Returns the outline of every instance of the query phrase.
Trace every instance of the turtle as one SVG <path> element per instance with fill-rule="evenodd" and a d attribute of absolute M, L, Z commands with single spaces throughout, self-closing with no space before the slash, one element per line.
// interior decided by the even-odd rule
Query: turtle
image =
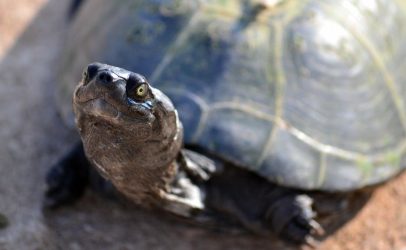
<path fill-rule="evenodd" d="M 399 0 L 354 0 L 336 1 L 314 0 L 297 1 L 287 0 L 129 0 L 125 1 L 87 0 L 73 17 L 58 75 L 58 101 L 62 115 L 69 128 L 77 127 L 82 140 L 51 169 L 47 176 L 46 206 L 55 207 L 77 200 L 83 192 L 94 168 L 103 177 L 102 182 L 112 184 L 115 190 L 134 202 L 148 208 L 158 208 L 199 223 L 214 223 L 229 219 L 254 232 L 268 234 L 272 232 L 291 242 L 310 244 L 323 230 L 317 220 L 316 208 L 319 201 L 312 198 L 312 192 L 322 192 L 327 198 L 338 193 L 343 200 L 352 192 L 373 187 L 390 179 L 403 171 L 406 165 L 406 127 L 405 78 L 402 69 L 406 67 L 406 4 Z M 332 212 L 340 209 L 334 205 Z"/>

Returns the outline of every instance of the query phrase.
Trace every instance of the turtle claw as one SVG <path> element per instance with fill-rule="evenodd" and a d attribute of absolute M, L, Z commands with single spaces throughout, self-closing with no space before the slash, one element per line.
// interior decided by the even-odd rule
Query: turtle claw
<path fill-rule="evenodd" d="M 313 237 L 316 236 L 323 236 L 325 233 L 324 229 L 321 226 L 318 222 L 312 219 L 312 220 L 309 221 L 308 224 L 311 229 L 310 231 L 310 235 L 306 236 L 304 239 L 304 244 L 312 248 L 318 248 L 321 242 Z"/>
<path fill-rule="evenodd" d="M 324 229 L 322 227 L 318 222 L 313 219 L 305 218 L 302 216 L 298 216 L 297 220 L 300 225 L 308 230 L 309 230 L 311 235 L 320 236 L 324 235 L 325 233 Z"/>
<path fill-rule="evenodd" d="M 310 236 L 306 236 L 304 240 L 304 244 L 312 248 L 314 248 L 314 249 L 319 247 L 320 245 L 320 241 L 316 240 L 314 237 Z"/>
<path fill-rule="evenodd" d="M 271 222 L 271 228 L 285 240 L 299 244 L 305 244 L 311 246 L 316 245 L 317 241 L 314 237 L 324 234 L 324 231 L 320 224 L 314 220 L 316 214 L 312 209 L 312 199 L 306 195 L 290 195 L 288 196 L 276 201 L 269 209 L 267 215 L 268 220 Z"/>
<path fill-rule="evenodd" d="M 178 160 L 180 164 L 186 171 L 191 177 L 196 179 L 199 181 L 205 181 L 209 180 L 211 176 L 215 173 L 217 169 L 216 162 L 210 159 L 205 156 L 195 152 L 185 149 L 183 149 L 180 155 Z"/>
<path fill-rule="evenodd" d="M 312 228 L 311 233 L 316 235 L 319 236 L 323 236 L 325 234 L 325 230 L 322 227 L 317 221 L 313 220 L 312 219 L 309 223 L 310 227 Z"/>

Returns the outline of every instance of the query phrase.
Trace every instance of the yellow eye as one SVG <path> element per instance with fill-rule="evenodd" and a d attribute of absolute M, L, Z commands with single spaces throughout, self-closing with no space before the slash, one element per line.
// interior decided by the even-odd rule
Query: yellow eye
<path fill-rule="evenodd" d="M 147 86 L 146 84 L 142 84 L 136 88 L 136 94 L 138 97 L 142 97 L 146 96 L 147 92 Z"/>

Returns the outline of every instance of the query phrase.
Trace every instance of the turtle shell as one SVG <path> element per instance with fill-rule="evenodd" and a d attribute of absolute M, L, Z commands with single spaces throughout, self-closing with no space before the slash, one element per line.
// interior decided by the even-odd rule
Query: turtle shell
<path fill-rule="evenodd" d="M 216 0 L 199 1 L 185 0 L 142 0 L 126 1 L 88 0 L 77 16 L 67 37 L 67 44 L 60 73 L 60 99 L 63 112 L 71 122 L 71 94 L 84 66 L 93 60 L 122 67 L 145 75 L 153 85 L 164 91 L 172 100 L 177 108 L 185 129 L 185 142 L 203 147 L 278 184 L 299 188 L 333 191 L 350 190 L 381 182 L 400 172 L 406 165 L 406 104 L 404 98 L 406 91 L 406 3 L 400 0 L 336 0 L 275 1 L 267 7 L 256 5 L 260 1 Z"/>

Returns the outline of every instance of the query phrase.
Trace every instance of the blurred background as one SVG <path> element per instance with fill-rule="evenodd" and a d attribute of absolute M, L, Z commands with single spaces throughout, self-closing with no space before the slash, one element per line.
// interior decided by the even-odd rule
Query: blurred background
<path fill-rule="evenodd" d="M 44 213 L 41 208 L 45 174 L 50 165 L 56 162 L 73 143 L 71 133 L 64 127 L 58 113 L 54 98 L 55 86 L 55 74 L 60 57 L 59 53 L 63 43 L 63 36 L 68 27 L 67 12 L 70 0 L 0 0 L 0 207 L 0 212 L 8 218 L 9 224 L 6 228 L 0 230 L 0 249 L 150 249 L 296 249 L 272 238 L 266 239 L 250 235 L 233 235 L 217 232 L 212 232 L 177 222 L 156 213 L 144 211 L 132 205 L 119 204 L 102 198 L 90 190 L 79 203 L 50 213 Z M 357 215 L 321 244 L 320 249 L 387 249 L 406 250 L 406 173 L 378 188 L 368 203 Z"/>

